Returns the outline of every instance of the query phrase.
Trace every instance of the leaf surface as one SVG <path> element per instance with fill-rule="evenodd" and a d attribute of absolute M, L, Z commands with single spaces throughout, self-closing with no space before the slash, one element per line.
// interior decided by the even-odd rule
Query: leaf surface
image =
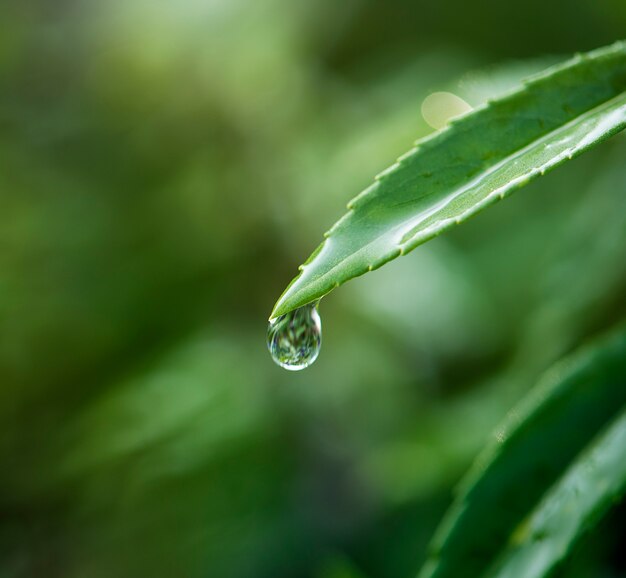
<path fill-rule="evenodd" d="M 626 43 L 621 42 L 577 57 L 525 82 L 520 89 L 491 102 L 456 120 L 443 130 L 423 140 L 385 171 L 377 176 L 374 183 L 349 203 L 347 212 L 326 234 L 326 239 L 312 254 L 275 305 L 271 319 L 322 297 L 344 282 L 377 268 L 463 221 L 539 176 L 601 142 L 626 127 Z"/>
<path fill-rule="evenodd" d="M 421 578 L 450 578 L 460 576 L 468 578 L 482 576 L 519 531 L 519 527 L 535 506 L 588 444 L 626 405 L 626 328 L 622 328 L 591 347 L 556 365 L 518 407 L 510 413 L 502 427 L 497 430 L 494 440 L 477 461 L 460 488 L 459 495 L 443 522 L 431 546 L 429 558 L 420 573 Z M 604 499 L 598 492 L 600 503 Z"/>
<path fill-rule="evenodd" d="M 623 411 L 611 426 L 596 440 L 572 466 L 567 473 L 542 501 L 513 543 L 489 574 L 489 578 L 540 578 L 547 575 L 559 561 L 565 558 L 582 534 L 594 525 L 616 500 L 621 499 L 626 488 L 626 411 Z"/>

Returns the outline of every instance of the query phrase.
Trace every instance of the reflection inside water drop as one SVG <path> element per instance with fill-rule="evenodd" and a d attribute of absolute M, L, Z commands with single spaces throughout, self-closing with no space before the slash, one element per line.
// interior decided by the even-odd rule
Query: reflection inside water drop
<path fill-rule="evenodd" d="M 274 361 L 283 368 L 294 371 L 306 368 L 316 360 L 321 347 L 321 320 L 317 308 L 317 303 L 311 303 L 270 321 L 268 326 L 267 341 L 268 348 Z"/>

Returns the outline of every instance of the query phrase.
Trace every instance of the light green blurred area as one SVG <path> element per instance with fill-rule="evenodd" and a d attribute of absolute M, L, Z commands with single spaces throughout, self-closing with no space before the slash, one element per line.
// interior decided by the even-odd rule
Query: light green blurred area
<path fill-rule="evenodd" d="M 480 9 L 459 1 L 439 3 L 351 1 L 343 3 L 234 0 L 174 0 L 25 2 L 5 0 L 0 13 L 0 578 L 34 577 L 392 578 L 414 574 L 456 482 L 503 415 L 551 362 L 626 315 L 626 140 L 621 136 L 536 183 L 462 227 L 386 267 L 341 288 L 323 301 L 324 347 L 316 365 L 297 375 L 274 366 L 265 348 L 266 318 L 275 299 L 351 198 L 430 129 L 420 113 L 423 100 L 435 91 L 449 91 L 475 106 L 513 87 L 518 80 L 569 54 L 612 42 L 625 30 L 626 10 L 621 2 L 488 3 Z M 597 569 L 600 548 L 588 547 L 577 567 Z"/>

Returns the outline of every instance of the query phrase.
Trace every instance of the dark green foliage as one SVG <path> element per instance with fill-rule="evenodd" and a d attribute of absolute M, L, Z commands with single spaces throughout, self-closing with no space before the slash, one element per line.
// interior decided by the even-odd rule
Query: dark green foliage
<path fill-rule="evenodd" d="M 520 406 L 510 412 L 506 422 L 499 428 L 491 445 L 479 459 L 463 484 L 463 488 L 432 546 L 430 557 L 423 572 L 422 577 L 482 576 L 507 545 L 522 540 L 514 534 L 531 532 L 524 528 L 525 517 L 599 431 L 623 410 L 626 400 L 626 330 L 622 330 L 555 366 Z M 611 503 L 615 494 L 597 492 L 598 510 Z M 577 468 L 592 471 L 597 468 L 593 458 L 583 455 Z M 626 471 L 616 469 L 619 490 L 626 481 Z M 549 519 L 555 513 L 549 510 L 546 515 L 549 523 L 556 523 Z M 570 541 L 566 541 L 563 547 L 571 547 Z"/>

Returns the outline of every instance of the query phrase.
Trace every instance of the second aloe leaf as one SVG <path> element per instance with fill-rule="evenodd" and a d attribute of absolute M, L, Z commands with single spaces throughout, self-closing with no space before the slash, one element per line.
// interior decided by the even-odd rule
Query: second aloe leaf
<path fill-rule="evenodd" d="M 623 448 L 617 442 L 607 441 L 608 455 L 601 440 L 594 445 L 591 441 L 626 408 L 626 328 L 622 328 L 595 344 L 558 364 L 530 394 L 523 404 L 511 412 L 493 441 L 467 477 L 457 499 L 445 519 L 431 547 L 430 555 L 419 578 L 439 578 L 495 576 L 542 577 L 567 552 L 595 514 L 600 514 L 626 485 L 626 471 Z M 626 417 L 622 417 L 615 434 L 618 440 L 623 439 Z M 594 486 L 582 499 L 572 488 Z M 537 550 L 541 550 L 541 556 L 535 556 Z M 577 515 L 572 517 L 571 506 Z M 615 447 L 622 449 L 615 455 Z"/>

